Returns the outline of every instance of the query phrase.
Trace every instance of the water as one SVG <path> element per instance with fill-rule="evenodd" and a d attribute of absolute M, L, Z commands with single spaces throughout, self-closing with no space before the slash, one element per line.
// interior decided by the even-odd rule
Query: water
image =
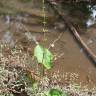
<path fill-rule="evenodd" d="M 59 75 L 61 78 L 61 82 L 65 82 L 67 80 L 65 80 L 66 78 L 63 78 L 63 75 L 66 73 L 72 74 L 76 74 L 78 75 L 78 79 L 77 79 L 74 77 L 74 81 L 78 83 L 83 82 L 81 83 L 85 85 L 87 84 L 92 87 L 93 85 L 87 81 L 87 76 L 91 76 L 90 77 L 89 79 L 94 81 L 91 82 L 93 82 L 95 86 L 96 82 L 95 80 L 96 76 L 96 69 L 92 63 L 85 54 L 82 48 L 79 47 L 77 43 L 74 39 L 74 38 L 71 33 L 67 30 L 62 36 L 55 44 L 53 48 L 50 50 L 54 53 L 52 54 L 56 54 L 61 55 L 59 54 L 64 53 L 64 55 L 62 56 L 54 62 L 54 68 L 53 66 L 52 70 L 49 70 L 49 74 L 53 74 L 55 72 L 56 74 L 58 70 L 59 71 Z M 47 46 L 58 37 L 60 33 L 58 32 L 56 33 L 49 34 L 51 33 L 46 34 L 46 38 L 49 40 L 44 43 L 47 45 Z M 67 77 L 67 78 L 70 82 L 73 77 L 71 78 L 69 77 L 71 76 Z M 49 76 L 48 74 L 49 77 L 53 75 L 51 75 Z M 59 77 L 58 79 L 60 79 Z"/>
<path fill-rule="evenodd" d="M 53 24 L 55 23 L 54 22 L 50 22 L 54 25 L 55 25 L 55 31 L 53 26 L 48 25 L 50 32 L 45 34 L 46 40 L 47 41 L 42 40 L 40 44 L 44 45 L 47 49 L 51 43 L 55 40 L 56 40 L 60 33 L 61 32 L 63 32 L 64 33 L 60 39 L 55 43 L 51 49 L 50 47 L 50 49 L 55 56 L 55 54 L 59 54 L 59 56 L 62 56 L 54 62 L 54 66 L 51 71 L 50 69 L 48 72 L 51 73 L 47 75 L 53 76 L 50 74 L 56 72 L 59 70 L 60 73 L 58 74 L 60 75 L 62 80 L 61 82 L 64 82 L 65 80 L 65 78 L 62 78 L 64 73 L 75 73 L 79 75 L 77 82 L 83 82 L 83 84 L 88 84 L 92 86 L 93 86 L 89 81 L 88 83 L 87 77 L 90 76 L 90 78 L 88 79 L 92 80 L 92 84 L 93 82 L 95 86 L 96 84 L 96 69 L 92 64 L 85 54 L 84 53 L 83 49 L 78 46 L 77 41 L 76 43 L 72 35 L 73 34 L 70 34 L 69 30 L 63 30 L 63 27 L 65 26 L 60 25 L 58 29 L 58 24 Z M 33 31 L 28 34 L 24 33 L 25 30 L 24 28 L 24 31 L 20 30 L 21 28 L 22 27 L 18 24 L 23 22 L 20 21 L 22 20 L 22 16 L 17 14 L 17 18 L 19 22 L 15 23 L 14 26 L 10 26 L 12 28 L 8 29 L 11 31 L 6 31 L 2 32 L 3 34 L 1 39 L 3 43 L 6 43 L 10 45 L 10 46 L 14 46 L 14 38 L 15 40 L 23 37 L 23 35 L 26 35 L 27 39 L 29 39 L 29 41 L 24 37 L 24 39 L 21 39 L 20 43 L 25 47 L 29 48 L 31 44 L 30 41 L 29 43 L 30 39 L 34 39 L 35 42 L 36 40 L 36 38 L 42 36 L 43 38 L 43 34 L 41 33 L 40 33 L 43 28 L 40 24 L 42 24 L 37 22 L 38 19 L 42 21 L 39 14 L 37 13 L 35 13 L 39 16 L 35 16 L 37 17 L 31 15 L 30 18 L 28 17 L 26 17 L 27 21 L 29 19 L 29 21 L 33 22 L 32 19 L 37 20 L 34 22 L 38 23 L 38 26 L 36 24 L 29 24 L 31 25 L 26 24 L 25 26 L 28 26 L 28 30 L 30 27 L 35 30 L 39 30 L 40 31 Z M 72 7 L 67 6 L 65 11 L 63 12 L 67 12 L 71 17 L 74 13 L 75 16 L 73 16 L 71 20 L 75 21 L 75 17 L 78 20 L 78 22 L 74 21 L 78 24 L 86 25 L 86 23 L 88 27 L 95 23 L 93 23 L 93 22 L 95 19 L 96 12 L 95 9 L 93 9 L 87 8 L 88 5 L 84 4 L 83 6 L 82 4 L 78 7 L 79 6 L 75 6 L 75 8 L 70 5 Z M 7 16 L 6 17 L 6 22 L 9 26 L 10 23 L 10 19 L 9 15 Z M 20 6 L 18 2 L 19 9 L 20 8 L 26 8 L 21 4 Z M 87 42 L 90 44 L 91 44 L 94 42 L 92 41 Z M 92 22 L 91 23 L 91 18 L 94 18 Z M 31 50 L 35 49 L 33 48 L 35 47 L 31 47 Z M 14 8 L 15 7 L 17 7 L 17 5 L 15 6 L 15 2 L 14 4 Z M 5 23 L 0 21 L 0 24 Z M 39 4 L 37 4 L 36 6 L 37 8 Z M 60 53 L 64 53 L 63 57 L 62 54 Z M 84 17 L 85 18 L 80 18 L 80 17 Z M 78 15 L 78 11 L 79 9 L 79 13 Z M 37 28 L 39 26 L 41 28 Z M 18 31 L 16 34 L 16 30 Z M 29 5 L 24 4 L 27 6 Z M 53 28 L 51 31 L 52 26 Z M 35 1 L 34 1 L 34 2 L 38 3 Z M 69 77 L 68 77 L 69 79 L 71 78 Z M 56 18 L 51 18 L 54 19 Z M 56 21 L 58 20 L 53 20 Z M 69 9 L 70 7 L 70 11 Z M 51 14 L 50 12 L 49 14 Z M 80 23 L 78 23 L 79 21 Z M 1 27 L 0 29 L 2 29 Z M 60 31 L 59 29 L 60 27 Z M 32 33 L 34 32 L 34 34 Z M 22 43 L 23 41 L 23 45 Z M 42 10 L 41 11 L 42 13 Z M 32 44 L 33 46 L 33 43 Z"/>

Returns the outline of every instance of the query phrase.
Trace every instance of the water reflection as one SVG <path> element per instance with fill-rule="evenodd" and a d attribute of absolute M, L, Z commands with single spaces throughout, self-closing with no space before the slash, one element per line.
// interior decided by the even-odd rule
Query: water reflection
<path fill-rule="evenodd" d="M 90 14 L 90 17 L 86 23 L 87 25 L 87 27 L 89 27 L 94 24 L 96 23 L 96 6 L 92 7 L 94 8 L 91 8 L 92 14 Z M 90 8 L 91 6 L 88 7 Z"/>
<path fill-rule="evenodd" d="M 68 4 L 64 3 L 63 2 L 62 7 L 64 10 L 65 13 L 67 9 L 67 14 L 71 17 L 73 18 L 71 18 L 73 22 L 77 23 L 81 29 L 83 28 L 87 28 L 96 23 L 96 5 L 91 5 L 85 2 L 82 2 L 78 3 Z"/>

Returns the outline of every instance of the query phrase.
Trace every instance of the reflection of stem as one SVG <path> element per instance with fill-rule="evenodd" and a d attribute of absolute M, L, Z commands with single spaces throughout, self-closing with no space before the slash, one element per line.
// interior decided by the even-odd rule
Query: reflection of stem
<path fill-rule="evenodd" d="M 59 33 L 61 34 L 57 37 L 59 38 L 57 38 L 50 44 L 48 49 L 50 49 L 52 44 L 54 45 L 61 37 L 63 33 Z"/>
<path fill-rule="evenodd" d="M 46 25 L 46 21 L 45 8 L 45 4 L 44 6 L 45 0 L 42 0 L 42 11 L 43 19 L 43 23 L 44 29 Z M 42 64 L 42 74 L 44 77 L 44 69 L 43 62 L 45 53 L 43 51 L 43 55 Z M 45 28 L 44 30 L 43 28 L 44 36 L 44 40 L 45 38 Z M 44 50 L 44 49 L 43 48 L 43 50 Z"/>
<path fill-rule="evenodd" d="M 45 1 L 46 0 L 42 0 L 42 9 L 43 21 L 43 28 L 44 26 L 43 30 L 44 34 L 44 38 L 45 40 L 45 36 L 46 28 L 45 30 L 46 24 L 46 20 L 45 7 L 45 3 L 44 5 Z"/>

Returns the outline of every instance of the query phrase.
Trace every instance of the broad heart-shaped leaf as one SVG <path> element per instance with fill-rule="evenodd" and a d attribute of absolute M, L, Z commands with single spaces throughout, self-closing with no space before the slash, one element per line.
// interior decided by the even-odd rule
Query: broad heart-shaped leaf
<path fill-rule="evenodd" d="M 43 47 L 38 44 L 35 48 L 34 51 L 34 55 L 36 58 L 38 62 L 38 63 L 43 64 L 46 69 L 50 69 L 52 66 L 53 55 L 52 54 L 48 49 Z"/>

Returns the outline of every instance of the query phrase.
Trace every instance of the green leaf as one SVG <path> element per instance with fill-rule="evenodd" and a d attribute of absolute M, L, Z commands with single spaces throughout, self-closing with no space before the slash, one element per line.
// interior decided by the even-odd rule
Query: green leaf
<path fill-rule="evenodd" d="M 46 69 L 48 69 L 52 68 L 52 64 L 53 56 L 51 52 L 46 48 L 43 47 L 39 45 L 37 45 L 34 50 L 34 55 L 36 58 L 38 62 L 38 63 L 43 64 Z"/>
<path fill-rule="evenodd" d="M 66 94 L 61 91 L 57 89 L 51 89 L 49 92 L 48 96 L 68 96 Z"/>
<path fill-rule="evenodd" d="M 62 90 L 55 89 L 51 89 L 48 91 L 42 92 L 44 93 L 40 96 L 68 96 L 67 93 L 60 91 Z"/>

